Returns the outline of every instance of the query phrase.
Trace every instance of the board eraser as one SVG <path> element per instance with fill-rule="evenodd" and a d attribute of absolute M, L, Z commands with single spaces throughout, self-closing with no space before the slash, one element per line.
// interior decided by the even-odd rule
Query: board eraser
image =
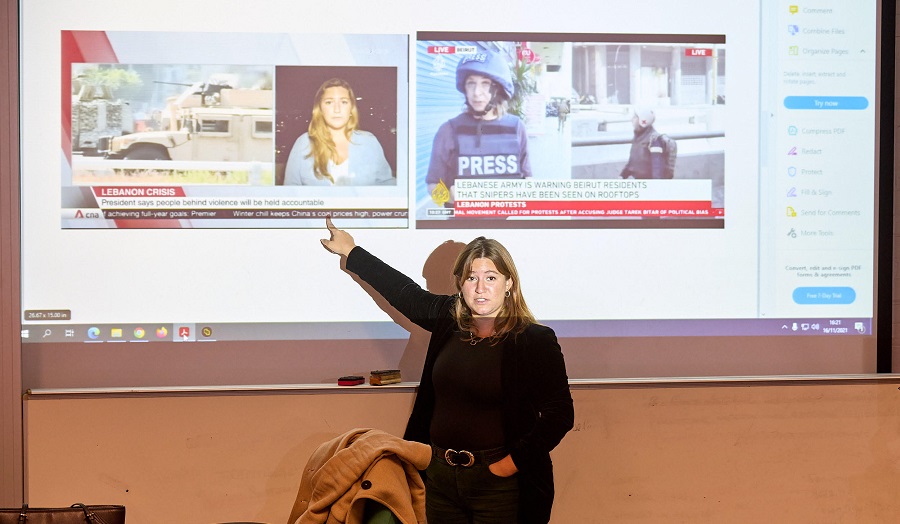
<path fill-rule="evenodd" d="M 361 384 L 365 382 L 364 376 L 352 375 L 350 376 L 343 376 L 338 379 L 338 386 L 352 386 Z"/>

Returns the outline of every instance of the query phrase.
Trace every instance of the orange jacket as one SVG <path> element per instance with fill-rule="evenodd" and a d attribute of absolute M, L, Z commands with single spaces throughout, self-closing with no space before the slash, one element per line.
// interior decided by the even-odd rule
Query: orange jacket
<path fill-rule="evenodd" d="M 407 441 L 377 429 L 356 428 L 320 445 L 309 459 L 303 473 L 297 497 L 288 520 L 288 524 L 336 523 L 361 524 L 366 500 L 373 499 L 384 505 L 405 524 L 425 523 L 425 489 L 419 471 L 426 469 L 431 459 L 431 447 L 422 443 Z"/>

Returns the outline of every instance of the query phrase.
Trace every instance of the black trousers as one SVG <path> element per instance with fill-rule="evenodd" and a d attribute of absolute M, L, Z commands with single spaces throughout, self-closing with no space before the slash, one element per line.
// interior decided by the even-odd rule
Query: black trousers
<path fill-rule="evenodd" d="M 426 493 L 426 516 L 429 524 L 515 524 L 517 519 L 519 492 L 517 475 L 506 477 L 499 477 L 490 472 L 487 463 L 479 463 L 469 467 L 451 466 L 442 457 L 434 456 L 427 470 Z"/>

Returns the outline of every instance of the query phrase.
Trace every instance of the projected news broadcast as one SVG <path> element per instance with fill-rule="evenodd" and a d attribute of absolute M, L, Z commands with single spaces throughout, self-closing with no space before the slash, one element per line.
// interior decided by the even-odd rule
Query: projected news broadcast
<path fill-rule="evenodd" d="M 416 45 L 417 112 L 416 171 L 417 227 L 670 227 L 685 220 L 694 220 L 692 227 L 724 228 L 725 207 L 726 49 L 724 35 L 601 35 L 419 33 Z M 464 84 L 471 75 L 492 79 L 496 92 L 483 96 L 490 109 L 477 108 L 479 94 Z"/>
<path fill-rule="evenodd" d="M 355 227 L 407 227 L 408 220 L 405 129 L 397 128 L 407 115 L 406 38 L 398 35 L 311 35 L 208 33 L 174 33 L 62 31 L 63 69 L 69 73 L 62 78 L 63 151 L 68 159 L 62 174 L 62 227 L 73 228 L 318 227 L 325 216 L 354 220 Z M 342 154 L 324 134 L 333 118 L 350 149 Z M 177 57 L 157 54 L 174 46 L 182 50 Z M 248 44 L 236 57 L 235 44 Z"/>

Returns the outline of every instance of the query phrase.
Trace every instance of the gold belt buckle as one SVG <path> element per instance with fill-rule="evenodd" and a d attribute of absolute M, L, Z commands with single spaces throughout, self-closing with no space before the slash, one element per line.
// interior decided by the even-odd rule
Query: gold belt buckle
<path fill-rule="evenodd" d="M 444 455 L 445 460 L 449 465 L 454 466 L 471 467 L 475 463 L 474 456 L 471 452 L 465 450 L 457 451 L 451 449 L 447 449 Z M 468 459 L 467 463 L 463 464 L 457 464 L 450 458 L 451 454 L 462 454 L 467 455 Z"/>

